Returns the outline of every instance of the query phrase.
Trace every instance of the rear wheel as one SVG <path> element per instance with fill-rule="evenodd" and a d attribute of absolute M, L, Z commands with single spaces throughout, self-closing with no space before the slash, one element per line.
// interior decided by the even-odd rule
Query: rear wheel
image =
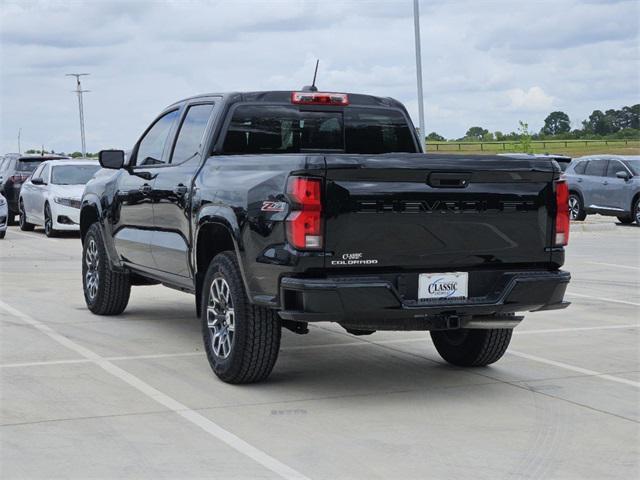
<path fill-rule="evenodd" d="M 56 236 L 58 232 L 53 228 L 53 220 L 49 204 L 45 204 L 44 215 L 44 228 L 46 236 L 51 238 Z"/>
<path fill-rule="evenodd" d="M 94 223 L 88 230 L 83 243 L 83 255 L 82 270 L 83 286 L 85 301 L 90 311 L 99 315 L 118 315 L 124 311 L 129 301 L 131 286 L 128 273 L 113 271 L 109 263 L 102 235 L 98 224 Z"/>
<path fill-rule="evenodd" d="M 7 223 L 8 226 L 15 226 L 16 224 L 15 218 L 16 214 L 17 213 L 11 210 L 8 210 Z"/>
<path fill-rule="evenodd" d="M 586 218 L 586 214 L 581 197 L 577 194 L 572 192 L 569 196 L 569 211 L 571 220 L 576 220 L 581 221 Z"/>
<path fill-rule="evenodd" d="M 6 234 L 6 230 L 2 230 L 1 232 L 0 230 L 0 239 L 4 239 Z"/>
<path fill-rule="evenodd" d="M 632 209 L 633 214 L 636 224 L 640 226 L 640 197 L 635 200 L 633 207 L 633 211 Z"/>
<path fill-rule="evenodd" d="M 201 316 L 204 345 L 208 360 L 213 371 L 224 382 L 237 384 L 258 382 L 267 378 L 275 365 L 279 352 L 281 332 L 280 320 L 275 311 L 267 308 L 255 306 L 250 303 L 246 293 L 235 254 L 231 252 L 223 252 L 213 259 L 207 271 L 203 285 L 201 303 Z"/>
<path fill-rule="evenodd" d="M 22 199 L 19 203 L 19 225 L 21 230 L 24 231 L 30 231 L 34 230 L 35 226 L 34 224 L 28 223 L 26 217 L 26 213 L 24 209 L 24 205 Z"/>
<path fill-rule="evenodd" d="M 626 225 L 626 224 L 630 224 L 634 222 L 634 217 L 630 216 L 618 216 L 617 218 L 619 222 Z"/>
<path fill-rule="evenodd" d="M 512 329 L 458 329 L 456 330 L 432 331 L 431 337 L 436 348 L 441 357 L 449 363 L 460 366 L 485 366 L 495 362 L 503 356 L 509 345 L 512 334 Z"/>

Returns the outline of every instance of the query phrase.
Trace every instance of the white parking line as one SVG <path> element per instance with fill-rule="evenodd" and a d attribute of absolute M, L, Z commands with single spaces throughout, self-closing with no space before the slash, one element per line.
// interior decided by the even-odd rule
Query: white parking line
<path fill-rule="evenodd" d="M 615 376 L 598 372 L 568 364 L 520 352 L 509 349 L 506 354 L 508 354 L 529 360 L 550 365 L 586 375 L 591 376 L 596 376 L 600 378 L 640 388 L 640 382 L 638 382 Z"/>
<path fill-rule="evenodd" d="M 582 263 L 597 265 L 607 266 L 615 268 L 629 269 L 640 270 L 640 266 L 623 265 L 606 263 L 602 262 L 588 261 Z"/>
<path fill-rule="evenodd" d="M 182 417 L 232 448 L 248 457 L 285 479 L 307 479 L 307 477 L 229 432 L 211 420 L 196 412 L 114 364 L 110 361 L 87 348 L 58 333 L 49 326 L 35 319 L 0 300 L 0 307 L 9 313 L 21 319 L 26 323 L 34 327 L 55 341 L 80 355 L 101 368 Z"/>
<path fill-rule="evenodd" d="M 598 297 L 591 295 L 579 294 L 571 292 L 566 292 L 566 295 L 569 296 L 584 298 L 606 302 L 615 303 L 634 306 L 640 307 L 640 303 L 621 300 L 604 297 Z"/>
<path fill-rule="evenodd" d="M 281 351 L 293 351 L 311 349 L 319 349 L 358 346 L 371 346 L 389 344 L 395 344 L 425 342 L 426 338 L 423 336 L 417 338 L 413 338 L 392 340 L 381 340 L 373 342 L 364 341 L 322 344 L 301 345 L 285 347 L 281 347 Z M 522 330 L 515 330 L 513 335 L 540 334 L 565 333 L 584 331 L 592 331 L 621 329 L 640 328 L 640 324 L 625 324 L 623 325 L 616 325 L 585 327 L 575 327 L 552 329 Z M 121 361 L 183 357 L 200 356 L 204 356 L 204 352 L 200 351 L 190 352 L 182 352 L 159 354 L 153 354 L 101 357 L 105 360 L 110 361 Z M 37 366 L 44 366 L 70 364 L 90 363 L 93 361 L 82 357 L 81 359 L 74 359 L 0 364 L 0 369 L 5 368 L 15 368 Z"/>
<path fill-rule="evenodd" d="M 40 239 L 44 238 L 48 241 L 60 242 L 61 240 L 62 239 L 51 238 L 47 238 L 44 234 L 40 235 L 23 232 L 17 229 L 14 228 L 9 230 L 8 231 L 9 234 L 15 234 L 21 236 L 29 237 L 35 239 Z"/>
<path fill-rule="evenodd" d="M 640 328 L 640 324 L 626 324 L 624 325 L 594 326 L 592 327 L 573 327 L 553 329 L 522 330 L 514 330 L 514 335 L 533 334 L 557 333 L 587 331 L 610 330 L 620 329 Z"/>

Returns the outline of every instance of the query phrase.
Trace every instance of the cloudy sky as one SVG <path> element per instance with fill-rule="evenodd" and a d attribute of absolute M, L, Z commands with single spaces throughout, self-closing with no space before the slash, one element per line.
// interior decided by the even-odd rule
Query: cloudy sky
<path fill-rule="evenodd" d="M 238 90 L 295 89 L 310 82 L 315 59 L 320 57 L 319 88 L 391 96 L 405 102 L 417 124 L 412 0 L 292 0 L 54 1 L 0 0 L 0 123 L 0 153 L 17 151 L 17 129 L 22 128 L 22 149 L 40 147 L 68 152 L 80 149 L 77 104 L 73 81 L 64 73 L 91 72 L 85 81 L 85 110 L 88 151 L 111 147 L 130 148 L 144 128 L 162 108 L 178 99 L 198 93 Z M 436 131 L 449 138 L 461 137 L 472 124 L 507 132 L 516 129 L 518 120 L 525 120 L 537 131 L 547 113 L 556 109 L 567 111 L 576 127 L 593 109 L 617 108 L 640 101 L 640 2 L 607 0 L 514 1 L 510 0 L 421 0 L 422 43 L 427 131 Z"/>

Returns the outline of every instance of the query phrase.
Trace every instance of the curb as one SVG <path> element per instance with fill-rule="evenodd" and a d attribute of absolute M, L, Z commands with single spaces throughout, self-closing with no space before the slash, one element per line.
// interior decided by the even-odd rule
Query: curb
<path fill-rule="evenodd" d="M 571 222 L 570 229 L 570 233 L 579 232 L 605 231 L 617 230 L 615 229 L 627 227 L 625 226 L 619 225 L 613 222 L 609 223 L 589 223 L 575 222 Z"/>

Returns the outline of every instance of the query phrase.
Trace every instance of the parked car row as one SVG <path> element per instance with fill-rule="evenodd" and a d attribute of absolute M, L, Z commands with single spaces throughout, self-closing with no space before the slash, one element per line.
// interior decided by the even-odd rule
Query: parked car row
<path fill-rule="evenodd" d="M 9 153 L 0 158 L 0 239 L 5 237 L 7 225 L 15 225 L 15 217 L 19 217 L 20 229 L 27 231 L 32 230 L 37 226 L 43 226 L 47 236 L 53 236 L 62 231 L 77 231 L 79 227 L 80 200 L 85 184 L 101 169 L 96 160 L 78 160 L 56 155 L 22 155 Z M 569 187 L 569 208 L 571 220 L 584 221 L 588 214 L 597 214 L 616 217 L 623 224 L 640 223 L 640 156 L 595 155 L 572 159 L 566 156 L 544 154 L 533 157 L 555 160 L 565 173 Z M 503 154 L 507 157 L 520 159 L 530 157 L 526 154 Z"/>
<path fill-rule="evenodd" d="M 54 155 L 25 155 L 9 154 L 0 158 L 0 193 L 2 197 L 0 204 L 0 238 L 4 237 L 6 226 L 15 224 L 15 217 L 19 216 L 20 228 L 25 231 L 32 230 L 37 226 L 43 226 L 47 236 L 53 236 L 62 231 L 79 231 L 80 199 L 85 185 L 101 168 L 96 160 L 76 160 L 66 157 Z"/>
<path fill-rule="evenodd" d="M 571 220 L 584 220 L 588 214 L 598 214 L 617 217 L 622 224 L 630 224 L 634 222 L 640 225 L 640 156 L 627 156 L 598 155 L 578 158 L 571 162 L 565 172 L 569 187 L 569 205 Z"/>

